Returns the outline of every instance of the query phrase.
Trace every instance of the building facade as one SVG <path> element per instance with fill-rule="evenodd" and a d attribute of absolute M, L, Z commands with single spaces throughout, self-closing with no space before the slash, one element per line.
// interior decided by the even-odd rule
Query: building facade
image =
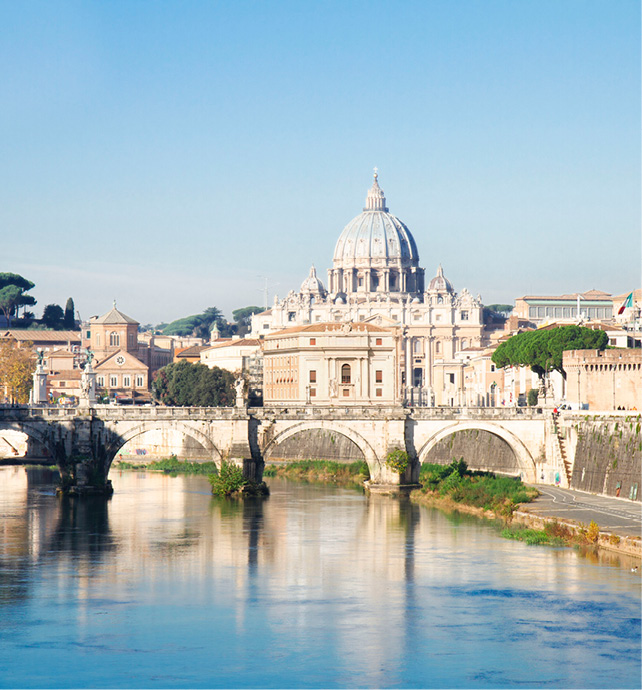
<path fill-rule="evenodd" d="M 363 323 L 385 328 L 401 329 L 397 379 L 405 400 L 411 404 L 430 405 L 449 404 L 453 398 L 448 367 L 460 366 L 455 356 L 461 349 L 485 345 L 481 297 L 475 297 L 465 288 L 457 294 L 440 265 L 436 274 L 426 285 L 424 269 L 420 266 L 417 245 L 408 227 L 390 212 L 376 172 L 373 184 L 368 193 L 363 211 L 346 225 L 335 246 L 332 268 L 328 272 L 328 289 L 324 286 L 313 266 L 298 292 L 291 291 L 283 300 L 275 299 L 272 308 L 252 317 L 252 333 L 255 338 L 283 329 L 323 323 Z"/>
<path fill-rule="evenodd" d="M 286 329 L 267 335 L 263 344 L 264 378 L 264 404 L 269 406 L 293 404 L 340 405 L 388 405 L 399 404 L 400 400 L 397 360 L 400 338 L 396 329 L 386 329 L 364 323 L 321 323 Z"/>

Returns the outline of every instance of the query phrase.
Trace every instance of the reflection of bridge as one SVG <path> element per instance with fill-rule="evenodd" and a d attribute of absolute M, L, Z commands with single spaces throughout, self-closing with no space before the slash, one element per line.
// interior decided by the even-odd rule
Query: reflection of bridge
<path fill-rule="evenodd" d="M 124 444 L 150 431 L 169 430 L 179 433 L 200 449 L 199 457 L 208 457 L 218 463 L 227 460 L 242 464 L 248 477 L 261 479 L 264 459 L 323 458 L 343 460 L 365 460 L 369 465 L 372 489 L 417 482 L 420 463 L 453 450 L 453 434 L 468 432 L 465 448 L 471 450 L 472 463 L 466 455 L 467 462 L 474 467 L 521 475 L 525 480 L 536 481 L 544 474 L 549 481 L 556 472 L 567 486 L 567 477 L 551 415 L 537 409 L 461 408 L 345 408 L 291 407 L 287 409 L 255 408 L 190 408 L 144 407 L 120 408 L 98 406 L 91 408 L 24 407 L 0 409 L 0 431 L 11 430 L 22 432 L 29 438 L 27 456 L 44 456 L 59 466 L 68 483 L 79 486 L 104 486 L 113 459 Z M 396 447 L 407 450 L 411 459 L 409 469 L 400 477 L 385 465 L 387 453 Z M 473 451 L 490 437 L 504 448 L 503 453 L 487 452 L 481 457 Z M 572 463 L 571 448 L 566 448 L 566 464 Z"/>

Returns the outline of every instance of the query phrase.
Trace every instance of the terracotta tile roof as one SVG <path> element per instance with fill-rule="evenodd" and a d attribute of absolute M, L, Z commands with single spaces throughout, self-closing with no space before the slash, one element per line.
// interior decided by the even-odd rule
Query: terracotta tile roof
<path fill-rule="evenodd" d="M 126 323 L 139 325 L 139 322 L 121 312 L 114 306 L 110 311 L 103 315 L 92 320 L 92 323 L 105 324 L 121 324 Z"/>
<path fill-rule="evenodd" d="M 190 357 L 199 355 L 201 351 L 207 349 L 207 346 L 199 345 L 196 345 L 183 349 L 176 353 L 175 356 L 179 358 L 184 357 Z"/>
<path fill-rule="evenodd" d="M 0 331 L 0 338 L 7 339 L 14 339 L 20 342 L 45 342 L 81 342 L 81 331 L 59 331 L 31 329 L 9 329 Z"/>
<path fill-rule="evenodd" d="M 260 346 L 262 340 L 250 338 L 237 338 L 235 339 L 228 339 L 216 341 L 214 344 L 208 347 L 204 347 L 203 350 L 219 349 L 221 348 L 235 346 L 239 345 L 252 346 Z"/>

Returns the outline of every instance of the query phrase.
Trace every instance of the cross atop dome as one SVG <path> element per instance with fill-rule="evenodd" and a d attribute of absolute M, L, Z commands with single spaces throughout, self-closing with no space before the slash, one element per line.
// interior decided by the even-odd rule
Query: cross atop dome
<path fill-rule="evenodd" d="M 367 194 L 366 205 L 363 210 L 366 211 L 379 211 L 388 212 L 388 208 L 386 206 L 386 199 L 383 190 L 379 187 L 378 180 L 378 168 L 374 167 L 374 177 L 373 184 Z"/>

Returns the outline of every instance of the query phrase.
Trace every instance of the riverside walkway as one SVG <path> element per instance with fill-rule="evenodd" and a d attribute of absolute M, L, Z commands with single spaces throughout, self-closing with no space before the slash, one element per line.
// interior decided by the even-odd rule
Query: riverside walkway
<path fill-rule="evenodd" d="M 532 502 L 521 506 L 521 511 L 545 518 L 556 518 L 562 521 L 588 524 L 592 521 L 598 524 L 601 530 L 621 536 L 642 539 L 642 504 L 630 500 L 593 494 L 581 491 L 550 486 L 534 485 L 542 494 Z"/>

